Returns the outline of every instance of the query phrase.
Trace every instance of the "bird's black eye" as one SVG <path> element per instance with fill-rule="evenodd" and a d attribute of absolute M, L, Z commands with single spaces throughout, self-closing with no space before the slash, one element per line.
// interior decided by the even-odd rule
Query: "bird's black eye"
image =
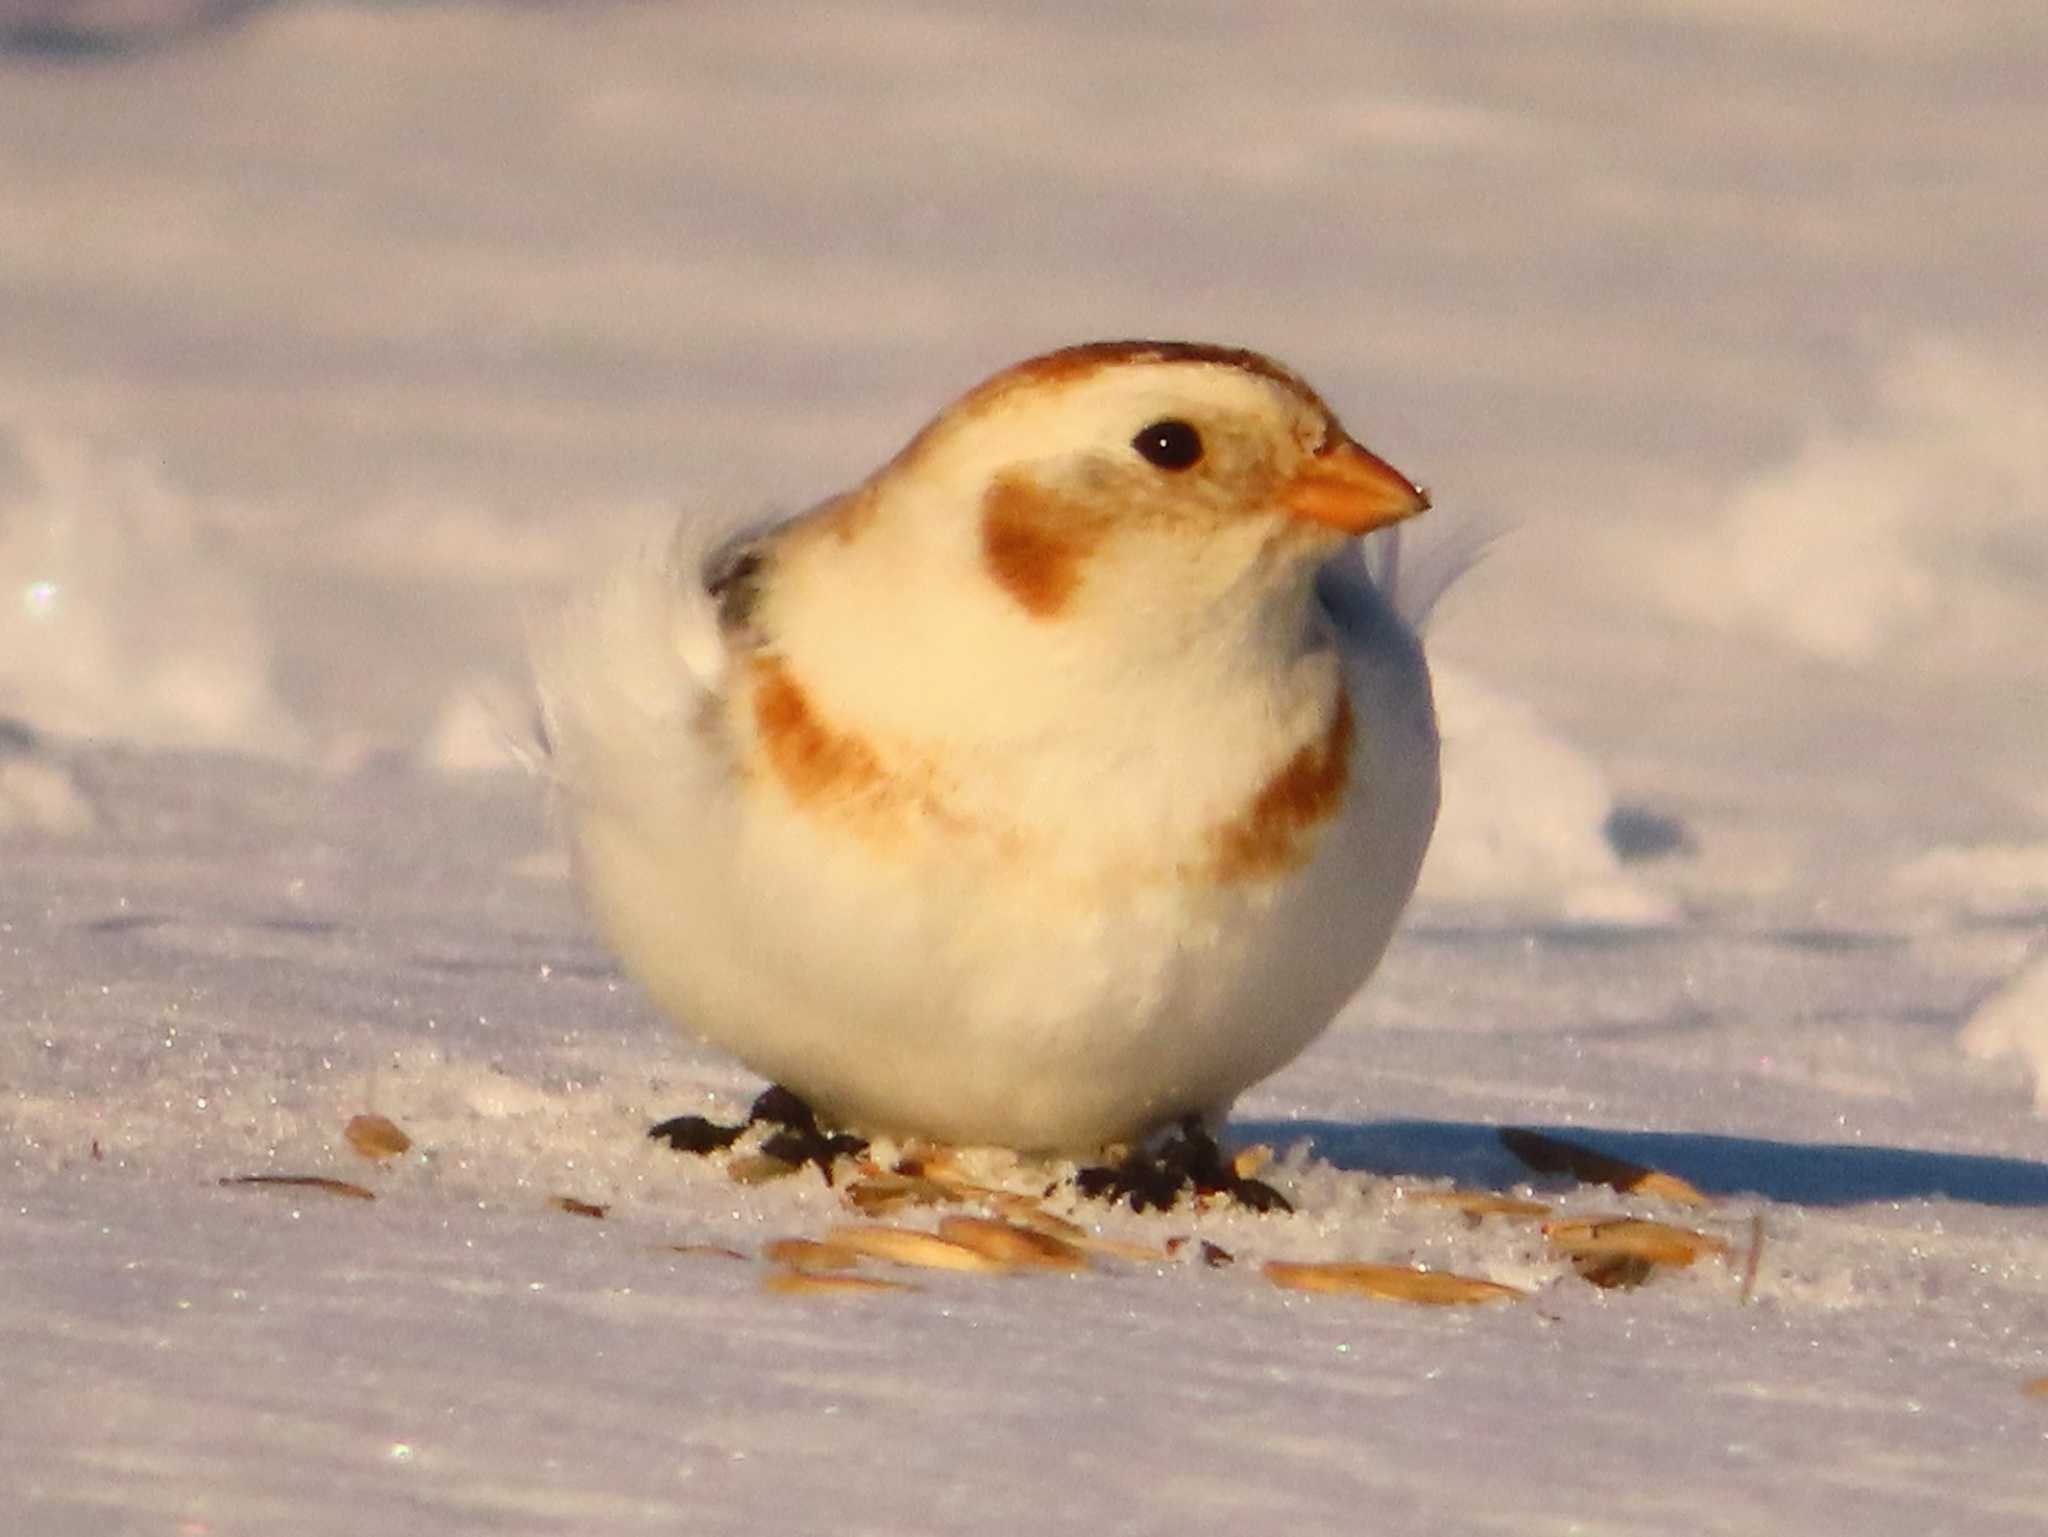
<path fill-rule="evenodd" d="M 1203 456 L 1204 446 L 1198 430 L 1184 420 L 1164 419 L 1145 426 L 1132 440 L 1133 449 L 1155 467 L 1170 471 L 1183 471 L 1195 465 Z"/>

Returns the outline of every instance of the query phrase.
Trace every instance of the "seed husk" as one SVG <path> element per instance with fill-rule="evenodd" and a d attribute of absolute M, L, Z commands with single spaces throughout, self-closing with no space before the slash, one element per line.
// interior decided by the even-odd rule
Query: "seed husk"
<path fill-rule="evenodd" d="M 1403 1198 L 1412 1204 L 1448 1207 L 1470 1216 L 1537 1217 L 1548 1216 L 1553 1209 L 1549 1204 L 1483 1191 L 1450 1190 L 1446 1191 L 1412 1190 L 1403 1192 Z"/>
<path fill-rule="evenodd" d="M 381 1114 L 367 1113 L 353 1116 L 344 1127 L 344 1137 L 352 1148 L 363 1157 L 380 1162 L 409 1151 L 413 1141 L 397 1124 Z"/>
<path fill-rule="evenodd" d="M 556 1195 L 549 1198 L 549 1204 L 554 1208 L 569 1214 L 595 1219 L 602 1219 L 608 1213 L 608 1206 L 589 1202 L 574 1197 L 563 1195 Z"/>
<path fill-rule="evenodd" d="M 366 1187 L 350 1182 L 323 1176 L 295 1175 L 259 1175 L 222 1177 L 218 1182 L 224 1186 L 261 1186 L 317 1190 L 336 1195 L 367 1201 L 376 1199 L 375 1193 Z"/>
<path fill-rule="evenodd" d="M 825 1243 L 805 1238 L 793 1237 L 775 1240 L 764 1246 L 762 1253 L 764 1258 L 796 1271 L 814 1273 L 850 1270 L 857 1265 L 861 1256 L 858 1251 L 839 1244 Z"/>
<path fill-rule="evenodd" d="M 1141 1263 L 1154 1263 L 1162 1257 L 1159 1250 L 1134 1243 L 1098 1236 L 1082 1226 L 1043 1209 L 1031 1197 L 999 1194 L 996 1198 L 996 1206 L 1012 1222 L 1066 1241 L 1089 1254 Z"/>
<path fill-rule="evenodd" d="M 1713 1206 L 1714 1200 L 1680 1177 L 1533 1130 L 1509 1127 L 1499 1130 L 1500 1141 L 1524 1164 L 1539 1173 L 1563 1173 L 1586 1183 L 1601 1184 L 1625 1193 L 1656 1197 L 1691 1207 Z"/>
<path fill-rule="evenodd" d="M 803 1165 L 762 1153 L 735 1156 L 726 1164 L 726 1172 L 734 1182 L 746 1185 L 757 1185 L 785 1178 L 796 1173 Z"/>
<path fill-rule="evenodd" d="M 993 1218 L 957 1215 L 942 1218 L 938 1227 L 938 1236 L 1008 1265 L 1072 1272 L 1089 1268 L 1088 1258 L 1079 1246 L 1063 1238 Z"/>
<path fill-rule="evenodd" d="M 848 1202 L 864 1214 L 879 1215 L 908 1206 L 927 1206 L 954 1203 L 965 1198 L 958 1187 L 925 1176 L 883 1173 L 855 1181 L 846 1187 L 845 1195 Z"/>
<path fill-rule="evenodd" d="M 1730 1247 L 1725 1240 L 1666 1223 L 1628 1217 L 1559 1220 L 1545 1224 L 1544 1232 L 1554 1250 L 1573 1259 L 1629 1259 L 1680 1267 L 1688 1266 L 1704 1255 L 1725 1255 Z"/>
<path fill-rule="evenodd" d="M 1346 1294 L 1429 1305 L 1469 1305 L 1516 1299 L 1526 1295 L 1522 1290 L 1501 1283 L 1444 1272 L 1418 1270 L 1404 1266 L 1359 1262 L 1298 1263 L 1273 1261 L 1264 1265 L 1264 1274 L 1278 1287 L 1313 1292 Z"/>
<path fill-rule="evenodd" d="M 828 1230 L 826 1242 L 861 1255 L 922 1268 L 998 1273 L 1011 1269 L 1012 1265 L 930 1232 L 880 1225 L 841 1225 Z"/>

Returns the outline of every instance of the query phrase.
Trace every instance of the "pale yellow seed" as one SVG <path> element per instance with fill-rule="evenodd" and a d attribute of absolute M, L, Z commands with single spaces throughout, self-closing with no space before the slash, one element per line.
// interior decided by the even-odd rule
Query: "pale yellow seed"
<path fill-rule="evenodd" d="M 1448 1207 L 1475 1216 L 1538 1217 L 1550 1215 L 1552 1208 L 1549 1204 L 1487 1192 L 1454 1190 L 1446 1191 L 1417 1190 L 1403 1192 L 1403 1198 L 1412 1204 Z"/>
<path fill-rule="evenodd" d="M 802 1167 L 762 1153 L 733 1157 L 726 1165 L 726 1173 L 735 1182 L 748 1185 L 755 1185 L 785 1178 L 796 1173 Z"/>
<path fill-rule="evenodd" d="M 794 1270 L 810 1273 L 847 1270 L 856 1267 L 861 1256 L 855 1251 L 842 1245 L 819 1242 L 804 1238 L 785 1238 L 769 1242 L 762 1250 L 763 1257 Z"/>
<path fill-rule="evenodd" d="M 961 1215 L 943 1217 L 938 1228 L 939 1236 L 989 1257 L 1013 1265 L 1070 1272 L 1087 1269 L 1090 1263 L 1081 1248 L 1066 1239 L 996 1219 Z"/>
<path fill-rule="evenodd" d="M 1714 1206 L 1715 1201 L 1683 1178 L 1663 1171 L 1651 1170 L 1631 1187 L 1629 1193 L 1660 1198 L 1677 1204 L 1695 1208 Z"/>
<path fill-rule="evenodd" d="M 898 1173 L 914 1169 L 915 1175 L 938 1180 L 957 1180 L 961 1178 L 960 1170 L 961 1160 L 956 1150 L 947 1146 L 914 1142 L 905 1146 L 898 1159 Z"/>
<path fill-rule="evenodd" d="M 408 1151 L 412 1145 L 410 1137 L 390 1119 L 378 1114 L 358 1114 L 349 1120 L 344 1129 L 345 1139 L 358 1154 L 374 1161 L 382 1161 Z"/>
<path fill-rule="evenodd" d="M 224 1186 L 253 1186 L 316 1190 L 335 1195 L 371 1202 L 376 1199 L 375 1193 L 367 1188 L 350 1182 L 323 1176 L 259 1175 L 222 1177 L 218 1183 Z"/>
<path fill-rule="evenodd" d="M 1240 1180 L 1254 1178 L 1271 1164 L 1275 1156 L 1273 1148 L 1263 1144 L 1254 1144 L 1239 1150 L 1232 1159 L 1233 1171 Z"/>
<path fill-rule="evenodd" d="M 1544 1231 L 1554 1251 L 1575 1259 L 1625 1258 L 1681 1267 L 1688 1266 L 1704 1255 L 1725 1255 L 1729 1246 L 1725 1240 L 1672 1225 L 1645 1219 L 1618 1217 L 1558 1221 L 1545 1224 Z"/>
<path fill-rule="evenodd" d="M 1153 1263 L 1163 1258 L 1158 1249 L 1124 1241 L 1098 1236 L 1081 1226 L 1038 1207 L 1032 1198 L 1020 1196 L 998 1196 L 996 1203 L 1008 1219 L 1015 1223 L 1066 1241 L 1090 1254 L 1141 1263 Z"/>
<path fill-rule="evenodd" d="M 868 1257 L 924 1268 L 999 1273 L 1013 1268 L 1004 1262 L 928 1232 L 878 1225 L 841 1225 L 828 1230 L 826 1242 Z"/>
<path fill-rule="evenodd" d="M 1526 1293 L 1505 1284 L 1443 1272 L 1421 1271 L 1407 1267 L 1360 1262 L 1297 1263 L 1275 1261 L 1265 1264 L 1264 1273 L 1276 1286 L 1303 1291 L 1357 1295 L 1376 1299 L 1434 1305 L 1469 1305 L 1522 1298 Z"/>
<path fill-rule="evenodd" d="M 2022 1393 L 2031 1397 L 2048 1398 L 2048 1375 L 2029 1379 L 2023 1383 L 2021 1389 Z"/>
<path fill-rule="evenodd" d="M 958 1188 L 934 1179 L 896 1174 L 882 1174 L 856 1181 L 845 1189 L 845 1199 L 855 1208 L 868 1215 L 879 1215 L 907 1206 L 927 1206 L 958 1202 L 964 1198 Z"/>

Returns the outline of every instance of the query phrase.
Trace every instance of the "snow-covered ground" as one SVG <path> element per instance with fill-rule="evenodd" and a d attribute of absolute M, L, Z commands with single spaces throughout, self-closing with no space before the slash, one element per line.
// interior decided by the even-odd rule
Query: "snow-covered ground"
<path fill-rule="evenodd" d="M 2047 1527 L 2048 1169 L 2048 417 L 2047 206 L 2037 193 L 2048 19 L 2038 6 L 1776 3 L 1286 5 L 271 5 L 0 0 L 0 445 L 0 1509 L 21 1533 L 1000 1531 L 2016 1532 Z M 765 1294 L 758 1247 L 846 1217 L 814 1176 L 743 1186 L 647 1143 L 650 1119 L 742 1106 L 755 1085 L 657 1020 L 586 935 L 535 782 L 514 768 L 525 624 L 600 556 L 681 507 L 794 508 L 866 471 L 960 387 L 1048 345 L 1136 333 L 1245 342 L 1300 366 L 1362 438 L 1432 485 L 1448 541 L 1506 528 L 1434 624 L 1449 759 L 1446 816 L 1421 899 L 1380 978 L 1322 1043 L 1240 1105 L 1242 1138 L 1276 1145 L 1297 1216 L 1081 1214 L 1163 1255 L 1061 1278 L 914 1273 L 915 1292 L 840 1298 Z M 1723 1194 L 1708 1212 L 1538 1179 L 1562 1213 L 1641 1211 L 1729 1239 L 1731 1254 L 1615 1291 L 1581 1281 L 1527 1220 L 1466 1220 L 1416 1193 L 1529 1182 L 1492 1130 L 1552 1126 Z M 1527 1302 L 1448 1312 L 1275 1290 L 1258 1273 L 1269 1258 L 1415 1260 L 1532 1289 Z M 341 1134 L 369 1110 L 399 1121 L 414 1150 L 374 1167 Z M 216 1183 L 251 1172 L 333 1175 L 379 1199 Z M 1219 1269 L 1163 1243 L 1188 1233 L 1236 1255 Z"/>

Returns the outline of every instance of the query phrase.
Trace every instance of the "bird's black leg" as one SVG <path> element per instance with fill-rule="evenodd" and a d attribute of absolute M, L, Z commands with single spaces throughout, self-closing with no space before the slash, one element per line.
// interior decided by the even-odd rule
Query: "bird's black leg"
<path fill-rule="evenodd" d="M 651 1126 L 648 1137 L 667 1142 L 676 1151 L 703 1155 L 729 1148 L 747 1131 L 758 1124 L 770 1128 L 760 1147 L 764 1154 L 794 1165 L 812 1164 L 818 1167 L 828 1185 L 834 1182 L 834 1164 L 839 1157 L 856 1155 L 867 1148 L 867 1140 L 845 1133 L 827 1133 L 819 1126 L 814 1112 L 799 1096 L 777 1084 L 758 1095 L 744 1123 L 726 1126 L 699 1116 L 680 1116 Z"/>
<path fill-rule="evenodd" d="M 651 1126 L 646 1134 L 652 1139 L 667 1142 L 677 1152 L 704 1155 L 730 1147 L 746 1129 L 746 1123 L 728 1126 L 713 1122 L 702 1116 L 686 1115 L 669 1119 Z"/>
<path fill-rule="evenodd" d="M 868 1140 L 848 1133 L 823 1131 L 811 1107 L 790 1090 L 774 1084 L 757 1098 L 749 1113 L 748 1125 L 765 1124 L 775 1128 L 763 1141 L 760 1149 L 763 1154 L 795 1165 L 814 1164 L 829 1186 L 834 1183 L 834 1165 L 840 1156 L 856 1156 L 868 1147 Z"/>
<path fill-rule="evenodd" d="M 1118 1163 L 1082 1168 L 1075 1179 L 1082 1195 L 1114 1202 L 1127 1199 L 1133 1211 L 1171 1210 L 1184 1190 L 1196 1195 L 1223 1195 L 1257 1212 L 1292 1212 L 1291 1203 L 1271 1184 L 1239 1175 L 1198 1116 L 1188 1116 L 1157 1146 L 1135 1148 Z"/>

